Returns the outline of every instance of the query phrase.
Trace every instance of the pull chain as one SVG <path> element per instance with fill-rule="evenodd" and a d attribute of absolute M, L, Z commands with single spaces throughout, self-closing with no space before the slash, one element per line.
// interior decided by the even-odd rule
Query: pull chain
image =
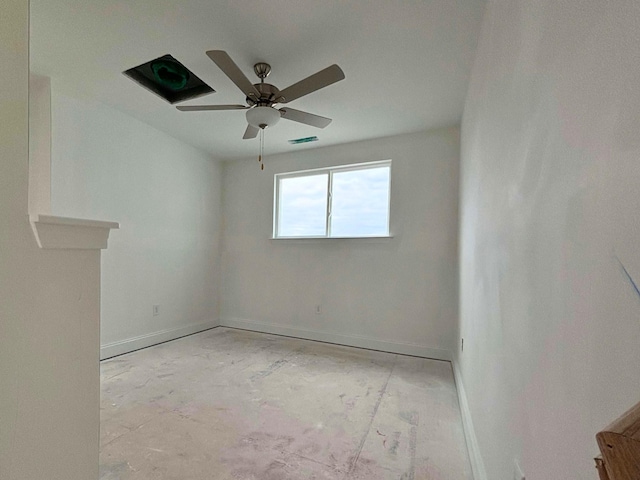
<path fill-rule="evenodd" d="M 264 170 L 264 165 L 262 161 L 264 150 L 264 129 L 260 129 L 260 140 L 259 138 L 260 143 L 258 160 L 259 164 L 260 162 L 261 170 Z"/>

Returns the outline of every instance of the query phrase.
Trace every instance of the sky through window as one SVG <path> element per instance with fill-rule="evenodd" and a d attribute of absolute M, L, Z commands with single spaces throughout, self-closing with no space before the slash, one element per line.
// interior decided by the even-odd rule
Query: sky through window
<path fill-rule="evenodd" d="M 303 173 L 299 176 L 289 174 L 278 179 L 278 220 L 277 237 L 302 237 L 327 236 L 327 203 L 331 200 L 331 214 L 329 218 L 330 237 L 359 237 L 388 235 L 389 207 L 390 163 L 362 168 L 334 169 L 313 174 Z"/>

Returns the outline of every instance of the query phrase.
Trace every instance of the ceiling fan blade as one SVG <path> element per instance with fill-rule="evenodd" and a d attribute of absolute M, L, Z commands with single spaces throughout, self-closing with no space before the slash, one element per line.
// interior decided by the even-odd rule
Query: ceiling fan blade
<path fill-rule="evenodd" d="M 332 121 L 332 119 L 316 115 L 306 112 L 286 107 L 279 110 L 281 113 L 282 118 L 283 118 L 305 124 L 320 128 L 324 128 L 329 125 Z"/>
<path fill-rule="evenodd" d="M 250 108 L 250 107 L 242 105 L 200 105 L 196 106 L 177 106 L 176 108 L 181 111 L 200 111 L 223 110 L 242 110 Z"/>
<path fill-rule="evenodd" d="M 286 88 L 280 92 L 281 99 L 279 99 L 279 103 L 286 103 L 330 85 L 345 78 L 344 73 L 338 65 L 334 64 Z"/>
<path fill-rule="evenodd" d="M 205 52 L 209 57 L 229 78 L 247 97 L 259 98 L 260 94 L 250 81 L 239 68 L 226 52 L 221 50 L 212 50 Z"/>
<path fill-rule="evenodd" d="M 244 134 L 243 139 L 250 139 L 254 138 L 258 135 L 259 131 L 259 128 L 253 126 L 249 124 L 248 123 L 247 129 L 246 129 Z"/>

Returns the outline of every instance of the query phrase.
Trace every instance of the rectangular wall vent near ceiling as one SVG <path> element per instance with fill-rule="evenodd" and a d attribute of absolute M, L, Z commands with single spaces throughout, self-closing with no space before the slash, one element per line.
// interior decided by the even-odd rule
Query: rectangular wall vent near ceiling
<path fill-rule="evenodd" d="M 168 54 L 122 72 L 147 89 L 155 93 L 172 104 L 215 92 L 215 91 L 181 63 L 172 56 Z"/>

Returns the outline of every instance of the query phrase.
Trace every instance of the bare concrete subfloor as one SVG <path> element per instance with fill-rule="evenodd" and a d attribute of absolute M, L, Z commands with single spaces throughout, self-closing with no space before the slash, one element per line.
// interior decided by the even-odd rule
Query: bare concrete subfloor
<path fill-rule="evenodd" d="M 327 479 L 471 480 L 471 475 L 450 363 L 218 327 L 202 333 L 102 362 L 100 480 L 278 480 Z"/>

